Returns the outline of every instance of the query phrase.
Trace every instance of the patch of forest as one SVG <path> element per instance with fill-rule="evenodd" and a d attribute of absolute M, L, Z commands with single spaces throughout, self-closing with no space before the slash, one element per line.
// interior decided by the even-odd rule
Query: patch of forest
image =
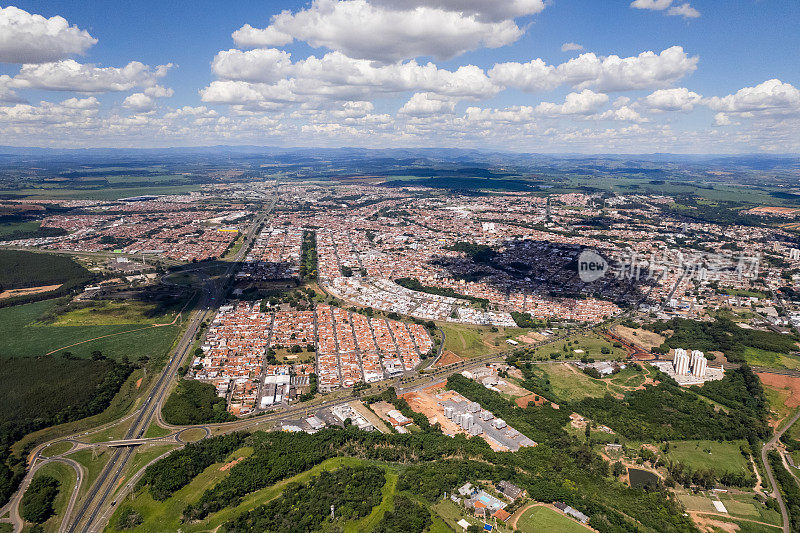
<path fill-rule="evenodd" d="M 216 388 L 211 384 L 193 380 L 181 380 L 162 407 L 162 414 L 167 423 L 175 425 L 191 425 L 205 423 L 217 423 L 235 420 L 234 416 L 227 412 L 225 399 L 217 395 Z"/>

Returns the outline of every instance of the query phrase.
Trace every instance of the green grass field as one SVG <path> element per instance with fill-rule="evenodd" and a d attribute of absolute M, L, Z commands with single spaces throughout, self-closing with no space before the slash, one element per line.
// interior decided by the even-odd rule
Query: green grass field
<path fill-rule="evenodd" d="M 79 504 L 82 500 L 91 486 L 97 478 L 104 467 L 111 457 L 112 452 L 107 450 L 94 452 L 93 449 L 85 449 L 69 454 L 67 457 L 74 460 L 82 465 L 86 472 L 80 491 Z"/>
<path fill-rule="evenodd" d="M 141 356 L 159 359 L 166 355 L 180 329 L 178 325 L 172 325 L 148 329 L 143 323 L 119 323 L 107 325 L 53 325 L 40 323 L 39 318 L 56 305 L 56 299 L 37 302 L 0 309 L 0 357 L 37 357 L 59 349 L 69 351 L 78 357 L 90 357 L 93 351 L 98 350 L 110 358 L 118 359 L 125 355 L 133 362 Z M 118 334 L 110 337 L 97 338 L 111 334 Z"/>
<path fill-rule="evenodd" d="M 793 370 L 800 370 L 800 360 L 796 357 L 786 355 L 770 351 L 749 347 L 745 347 L 745 358 L 748 364 L 752 366 L 759 366 L 773 368 L 785 368 Z"/>
<path fill-rule="evenodd" d="M 459 356 L 467 358 L 480 356 L 509 350 L 513 347 L 504 341 L 523 334 L 528 330 L 520 328 L 507 328 L 499 327 L 497 332 L 493 332 L 490 327 L 478 326 L 471 326 L 443 323 L 439 325 L 445 333 L 445 339 L 444 350 L 449 350 Z"/>
<path fill-rule="evenodd" d="M 737 529 L 733 529 L 738 533 L 779 533 L 783 530 L 778 526 L 771 526 L 743 520 L 738 520 L 732 517 L 725 517 L 717 515 L 712 516 L 706 516 L 705 518 L 719 522 L 732 525 Z M 716 528 L 715 531 L 726 531 L 720 528 Z"/>
<path fill-rule="evenodd" d="M 577 522 L 556 511 L 544 506 L 536 506 L 524 512 L 520 517 L 517 523 L 517 530 L 523 533 L 534 533 L 554 531 L 561 533 L 584 533 L 589 530 Z"/>
<path fill-rule="evenodd" d="M 559 359 L 580 359 L 585 356 L 599 360 L 605 360 L 622 359 L 627 357 L 627 352 L 622 348 L 615 348 L 609 340 L 597 334 L 590 333 L 584 334 L 570 335 L 567 339 L 553 343 L 544 345 L 538 345 L 534 347 L 532 352 L 533 358 L 542 360 L 549 359 L 551 354 L 559 353 Z M 603 354 L 601 351 L 603 347 L 609 348 L 610 354 Z M 583 352 L 575 352 L 575 350 L 582 350 Z"/>
<path fill-rule="evenodd" d="M 45 533 L 57 533 L 67 506 L 77 479 L 76 474 L 73 468 L 65 464 L 56 462 L 52 462 L 41 467 L 35 474 L 36 477 L 45 475 L 50 476 L 58 480 L 60 484 L 58 493 L 53 504 L 54 511 L 54 515 L 42 524 Z"/>
<path fill-rule="evenodd" d="M 146 325 L 170 323 L 176 317 L 178 309 L 165 313 L 159 313 L 158 305 L 135 301 L 119 301 L 103 300 L 94 303 L 89 307 L 74 309 L 60 315 L 49 325 L 56 326 L 86 326 L 109 325 L 127 325 L 131 324 Z"/>
<path fill-rule="evenodd" d="M 603 397 L 606 393 L 610 392 L 605 383 L 600 380 L 594 379 L 575 368 L 566 364 L 548 364 L 533 366 L 536 372 L 549 380 L 552 392 L 560 399 L 572 402 L 588 397 Z"/>
<path fill-rule="evenodd" d="M 670 441 L 670 448 L 666 457 L 674 461 L 679 462 L 694 469 L 710 469 L 720 474 L 725 472 L 748 473 L 752 471 L 749 461 L 741 454 L 740 447 L 745 441 L 718 442 L 714 441 Z"/>
<path fill-rule="evenodd" d="M 67 441 L 62 441 L 51 445 L 47 447 L 42 450 L 41 455 L 45 457 L 51 457 L 63 454 L 72 449 L 74 443 Z"/>

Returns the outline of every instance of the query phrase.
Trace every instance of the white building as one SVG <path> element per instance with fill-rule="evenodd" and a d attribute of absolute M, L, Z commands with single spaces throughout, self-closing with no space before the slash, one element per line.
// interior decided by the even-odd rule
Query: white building
<path fill-rule="evenodd" d="M 674 360 L 674 367 L 676 375 L 684 375 L 689 373 L 690 360 L 688 355 L 685 349 L 681 348 L 677 348 L 675 351 Z"/>
<path fill-rule="evenodd" d="M 702 378 L 706 375 L 707 361 L 703 352 L 696 350 L 692 351 L 691 367 L 693 376 L 698 378 Z"/>

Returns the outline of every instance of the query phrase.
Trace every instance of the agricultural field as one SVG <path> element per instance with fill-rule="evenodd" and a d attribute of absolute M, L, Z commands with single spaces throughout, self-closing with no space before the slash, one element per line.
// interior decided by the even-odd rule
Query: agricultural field
<path fill-rule="evenodd" d="M 84 310 L 58 317 L 54 323 L 44 323 L 39 320 L 57 307 L 59 300 L 48 300 L 0 309 L 0 358 L 14 357 L 19 358 L 37 357 L 50 353 L 68 351 L 80 358 L 88 358 L 96 350 L 110 358 L 117 359 L 127 356 L 129 360 L 134 361 L 143 356 L 155 359 L 163 358 L 171 346 L 180 328 L 178 324 L 159 327 L 150 327 L 139 313 L 120 309 L 112 305 L 113 312 L 107 317 L 103 314 Z M 148 324 L 158 323 L 168 317 L 157 317 Z"/>
<path fill-rule="evenodd" d="M 58 228 L 41 228 L 41 222 L 32 220 L 17 222 L 8 222 L 0 223 L 0 241 L 9 241 L 21 239 L 36 238 L 63 235 L 67 232 Z"/>
<path fill-rule="evenodd" d="M 115 394 L 131 370 L 110 360 L 72 359 L 52 356 L 43 358 L 0 359 L 0 417 L 5 423 L 0 436 L 4 436 L 5 430 L 11 431 L 16 438 L 21 438 L 19 431 L 26 432 L 39 428 L 44 421 L 52 424 L 93 414 L 108 397 Z"/>
<path fill-rule="evenodd" d="M 173 185 L 144 187 L 140 186 L 130 187 L 122 187 L 117 184 L 102 188 L 87 188 L 71 187 L 67 188 L 41 187 L 22 189 L 0 189 L 0 194 L 4 195 L 24 197 L 34 199 L 77 199 L 100 200 L 116 200 L 123 198 L 145 195 L 162 195 L 183 194 L 199 190 L 200 185 Z"/>
<path fill-rule="evenodd" d="M 677 492 L 678 500 L 684 505 L 686 509 L 696 521 L 710 518 L 728 523 L 737 523 L 743 528 L 738 531 L 769 532 L 779 532 L 779 526 L 781 522 L 781 515 L 776 511 L 768 508 L 755 497 L 754 493 L 733 494 L 722 494 L 716 497 L 725 507 L 729 516 L 722 516 L 715 508 L 710 497 L 703 494 L 693 494 L 682 489 Z"/>

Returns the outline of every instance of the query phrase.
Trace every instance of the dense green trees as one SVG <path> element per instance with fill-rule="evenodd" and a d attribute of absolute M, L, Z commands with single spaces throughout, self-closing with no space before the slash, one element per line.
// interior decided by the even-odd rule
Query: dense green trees
<path fill-rule="evenodd" d="M 747 439 L 751 441 L 765 438 L 769 433 L 765 412 L 759 408 L 759 402 L 753 395 L 763 395 L 759 381 L 751 382 L 747 376 L 752 373 L 746 368 L 728 372 L 727 376 L 708 391 L 710 397 L 725 399 L 725 404 L 738 407 L 727 412 L 715 408 L 713 404 L 702 398 L 711 383 L 694 391 L 684 390 L 666 375 L 658 376 L 661 383 L 626 393 L 624 399 L 619 400 L 609 395 L 602 398 L 586 398 L 569 407 L 599 423 L 607 425 L 627 438 L 642 441 L 656 441 L 688 439 L 728 440 Z"/>
<path fill-rule="evenodd" d="M 423 285 L 418 279 L 414 278 L 405 277 L 396 279 L 395 282 L 399 285 L 414 291 L 467 300 L 476 303 L 485 304 L 489 303 L 487 299 L 475 297 L 458 293 L 451 288 L 447 288 Z"/>
<path fill-rule="evenodd" d="M 740 328 L 732 321 L 726 318 L 718 318 L 712 322 L 704 322 L 678 318 L 674 318 L 668 321 L 657 321 L 647 328 L 659 334 L 672 329 L 672 335 L 659 347 L 660 351 L 665 352 L 672 348 L 683 348 L 708 352 L 713 351 L 722 351 L 730 362 L 744 362 L 745 347 L 750 347 L 774 352 L 787 353 L 796 349 L 795 343 L 797 339 L 793 336 L 764 331 Z"/>
<path fill-rule="evenodd" d="M 789 512 L 791 531 L 800 531 L 800 487 L 790 473 L 784 467 L 780 456 L 778 452 L 771 450 L 768 455 L 768 460 L 772 469 L 785 503 Z"/>
<path fill-rule="evenodd" d="M 21 503 L 21 515 L 26 521 L 34 523 L 42 523 L 52 516 L 54 512 L 53 503 L 59 491 L 59 481 L 52 477 L 44 475 L 36 475 L 23 496 Z"/>
<path fill-rule="evenodd" d="M 316 232 L 306 230 L 303 234 L 303 238 L 301 246 L 301 261 L 299 273 L 301 279 L 316 279 L 317 275 L 317 257 L 316 236 Z"/>
<path fill-rule="evenodd" d="M 210 465 L 223 460 L 231 453 L 243 445 L 246 435 L 242 433 L 234 433 L 188 444 L 182 449 L 176 451 L 165 458 L 147 467 L 137 486 L 141 487 L 146 485 L 154 499 L 163 501 L 188 483 Z"/>
<path fill-rule="evenodd" d="M 58 289 L 45 293 L 28 295 L 5 299 L 0 302 L 0 306 L 6 306 L 26 303 L 68 294 L 77 288 L 94 278 L 94 274 L 89 271 L 69 257 L 51 254 L 46 254 L 23 251 L 3 250 L 0 253 L 0 290 L 56 285 L 62 285 Z"/>
<path fill-rule="evenodd" d="M 0 359 L 0 506 L 6 502 L 21 480 L 24 461 L 11 455 L 9 451 L 11 444 L 27 434 L 42 428 L 76 420 L 97 414 L 105 410 L 135 367 L 126 361 L 118 362 L 105 358 L 101 355 L 91 359 L 81 359 L 73 357 L 51 356 L 36 358 L 18 358 Z"/>
<path fill-rule="evenodd" d="M 385 483 L 384 470 L 374 466 L 346 467 L 330 472 L 323 472 L 304 485 L 290 484 L 280 497 L 251 511 L 240 515 L 223 526 L 228 533 L 259 533 L 267 531 L 277 533 L 298 533 L 324 530 L 323 524 L 340 521 L 344 522 L 358 519 L 368 515 L 374 506 L 380 503 L 382 495 L 381 489 Z M 333 519 L 331 519 L 331 509 L 333 509 Z"/>
<path fill-rule="evenodd" d="M 234 416 L 227 412 L 225 399 L 218 396 L 215 387 L 211 384 L 193 380 L 181 380 L 163 405 L 162 414 L 167 422 L 174 425 L 189 425 L 205 423 L 215 423 L 235 420 Z"/>
<path fill-rule="evenodd" d="M 401 494 L 395 498 L 394 509 L 385 513 L 384 516 L 374 530 L 374 533 L 423 533 L 432 523 L 430 512 L 425 506 L 421 505 L 405 495 Z"/>

